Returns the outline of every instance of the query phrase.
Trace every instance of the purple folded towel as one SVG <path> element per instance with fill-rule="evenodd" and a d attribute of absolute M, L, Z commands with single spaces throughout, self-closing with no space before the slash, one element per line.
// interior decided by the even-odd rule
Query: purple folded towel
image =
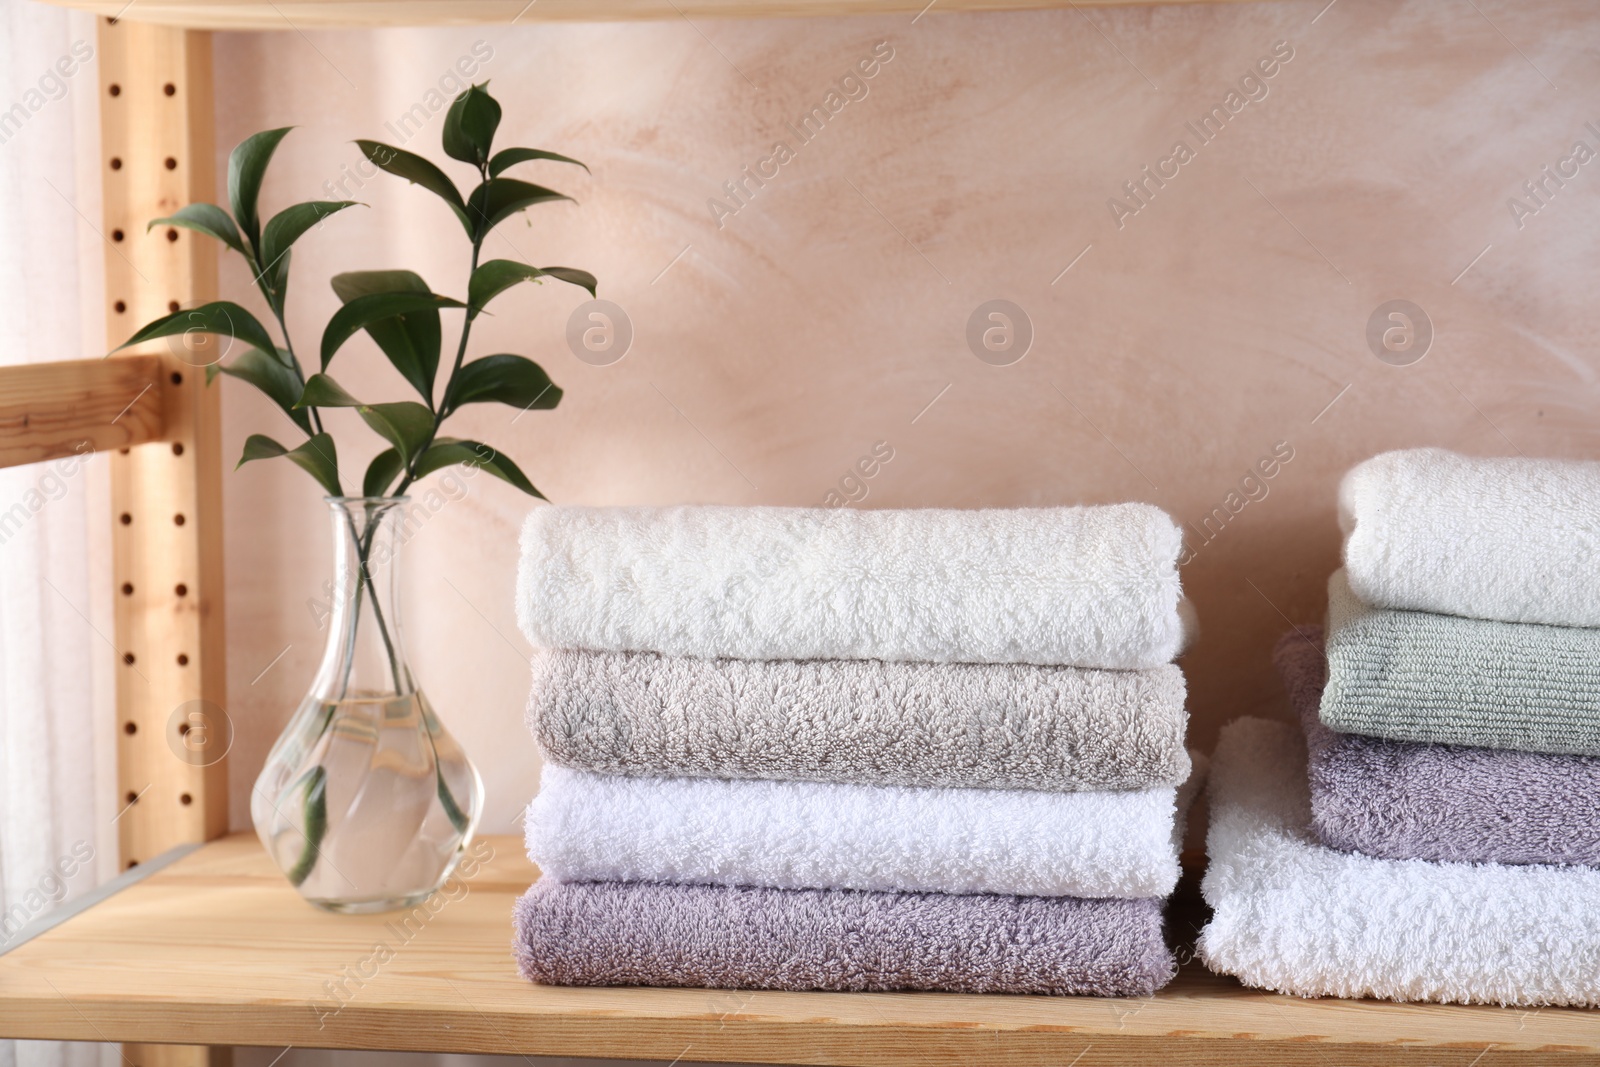
<path fill-rule="evenodd" d="M 1600 758 L 1390 740 L 1332 731 L 1320 722 L 1318 711 L 1327 673 L 1320 628 L 1306 628 L 1282 637 L 1273 657 L 1304 729 L 1308 748 L 1313 831 L 1326 846 L 1382 858 L 1517 864 L 1600 864 Z"/>
<path fill-rule="evenodd" d="M 543 877 L 517 903 L 515 952 L 523 975 L 543 984 L 598 986 L 666 986 L 787 990 L 872 991 L 913 990 L 1126 996 L 1148 995 L 1170 982 L 1176 963 L 1162 936 L 1161 899 L 1086 899 L 829 890 L 808 890 L 606 882 L 562 883 Z"/>

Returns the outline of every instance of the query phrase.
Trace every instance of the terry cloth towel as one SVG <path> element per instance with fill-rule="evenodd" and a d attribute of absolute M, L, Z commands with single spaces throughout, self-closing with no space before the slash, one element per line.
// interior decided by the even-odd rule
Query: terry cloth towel
<path fill-rule="evenodd" d="M 609 985 L 852 991 L 923 990 L 980 993 L 1034 993 L 1131 997 L 1151 994 L 1173 978 L 1176 962 L 1163 940 L 1161 901 L 894 893 L 617 883 L 560 883 L 546 877 L 524 895 L 517 905 L 515 950 L 522 974 L 536 982 L 559 985 Z"/>
<path fill-rule="evenodd" d="M 599 775 L 546 764 L 541 791 L 530 806 L 524 827 L 529 855 L 545 873 L 561 881 L 635 881 L 806 888 L 1093 897 L 1159 897 L 1171 894 L 1179 876 L 1175 788 L 1161 787 L 1125 792 L 1058 793 L 1018 790 L 958 789 Z"/>
<path fill-rule="evenodd" d="M 1516 458 L 1473 458 L 1430 448 L 1383 453 L 1348 471 L 1339 491 L 1340 524 L 1346 535 L 1344 557 L 1352 588 L 1364 601 L 1377 607 L 1428 611 L 1504 621 L 1600 627 L 1600 463 Z"/>
<path fill-rule="evenodd" d="M 1354 597 L 1341 570 L 1330 577 L 1327 637 L 1328 682 L 1319 708 L 1322 722 L 1335 730 L 1389 738 L 1561 754 L 1600 755 L 1600 629 L 1504 623 L 1411 611 L 1373 609 Z"/>
<path fill-rule="evenodd" d="M 633 653 L 543 650 L 535 658 L 528 722 L 551 763 L 614 774 L 1074 791 L 1132 789 L 1182 783 L 1188 776 L 1184 675 L 1174 664 L 1133 672 L 1025 665 L 900 663 L 861 660 L 775 661 L 712 660 Z"/>
<path fill-rule="evenodd" d="M 1176 562 L 1182 535 L 1167 514 L 1148 504 L 1009 510 L 876 510 L 706 506 L 639 508 L 539 507 L 524 526 L 517 602 L 522 630 L 534 646 L 747 659 L 851 659 L 1056 664 L 1119 669 L 1147 668 L 1170 662 L 1185 639 Z"/>
<path fill-rule="evenodd" d="M 1302 633 L 1292 632 L 1281 638 L 1274 657 L 1293 706 L 1303 725 L 1308 749 L 1312 828 L 1322 844 L 1386 858 L 1469 862 L 1581 864 L 1600 865 L 1600 759 L 1395 741 L 1332 732 L 1318 720 L 1318 707 L 1326 676 L 1319 629 L 1309 628 Z"/>
<path fill-rule="evenodd" d="M 1210 789 L 1209 865 L 1201 889 L 1215 916 L 1199 937 L 1199 956 L 1210 968 L 1254 986 L 1305 996 L 1380 997 L 1398 1000 L 1535 1006 L 1600 1004 L 1600 870 L 1584 867 L 1520 866 L 1382 859 L 1330 849 L 1318 843 L 1310 830 L 1305 748 L 1292 725 L 1245 717 L 1224 727 L 1214 756 Z"/>

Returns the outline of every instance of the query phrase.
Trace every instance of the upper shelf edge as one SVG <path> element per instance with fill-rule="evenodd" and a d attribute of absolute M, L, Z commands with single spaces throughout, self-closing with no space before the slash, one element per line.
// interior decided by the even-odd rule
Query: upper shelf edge
<path fill-rule="evenodd" d="M 1074 0 L 932 0 L 811 0 L 281 0 L 275 3 L 256 0 L 88 0 L 44 0 L 51 4 L 79 9 L 110 18 L 204 30 L 299 30 L 466 25 L 508 25 L 547 21 L 607 21 L 718 17 L 746 18 L 938 13 L 956 11 L 1031 10 L 1074 6 Z M 1121 6 L 1147 3 L 1151 0 L 1076 0 L 1076 6 Z M 1246 2 L 1250 0 L 1178 0 L 1203 3 Z"/>

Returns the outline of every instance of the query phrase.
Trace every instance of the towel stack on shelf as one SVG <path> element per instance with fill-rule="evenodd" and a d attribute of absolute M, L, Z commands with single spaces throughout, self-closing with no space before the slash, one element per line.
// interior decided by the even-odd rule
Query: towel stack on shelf
<path fill-rule="evenodd" d="M 1254 719 L 1229 725 L 1216 751 L 1212 781 L 1211 867 L 1202 889 L 1217 914 L 1200 941 L 1206 963 L 1253 984 L 1295 993 L 1531 1006 L 1600 1004 L 1600 463 L 1469 458 L 1432 449 L 1382 454 L 1349 472 L 1340 491 L 1346 567 L 1330 581 L 1327 627 L 1286 634 L 1274 656 L 1302 729 Z"/>
<path fill-rule="evenodd" d="M 546 756 L 541 790 L 526 817 L 528 851 L 544 874 L 517 906 L 517 956 L 527 977 L 550 984 L 854 990 L 910 989 L 1140 995 L 1166 984 L 1175 964 L 1162 936 L 1161 905 L 1178 880 L 1178 786 L 1191 777 L 1182 674 L 1172 662 L 1187 637 L 1176 567 L 1181 535 L 1164 513 L 1145 505 L 1015 511 L 873 511 L 708 507 L 653 509 L 540 508 L 526 525 L 518 597 L 521 627 L 538 649 L 528 718 Z"/>

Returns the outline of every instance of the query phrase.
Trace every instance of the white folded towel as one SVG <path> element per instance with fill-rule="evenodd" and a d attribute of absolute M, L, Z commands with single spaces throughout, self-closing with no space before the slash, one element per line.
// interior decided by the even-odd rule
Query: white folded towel
<path fill-rule="evenodd" d="M 608 776 L 545 765 L 541 791 L 530 806 L 525 824 L 528 853 L 544 873 L 562 881 L 636 881 L 800 888 L 922 891 L 1106 898 L 1159 897 L 1171 893 L 1179 876 L 1174 787 L 1123 792 L 1053 793 L 1025 790 L 890 787 L 792 782 Z M 1185 803 L 1196 789 L 1185 785 Z"/>
<path fill-rule="evenodd" d="M 1600 463 L 1520 458 L 1470 458 L 1435 448 L 1385 452 L 1356 466 L 1344 476 L 1339 495 L 1340 524 L 1346 535 L 1344 558 L 1351 589 L 1364 602 L 1378 608 L 1409 609 L 1503 621 L 1600 627 Z"/>
<path fill-rule="evenodd" d="M 1150 668 L 1173 660 L 1185 640 L 1176 562 L 1182 535 L 1167 514 L 1148 504 L 1014 510 L 877 510 L 702 506 L 659 508 L 540 507 L 531 514 L 523 531 L 518 603 L 520 625 L 530 642 L 539 646 L 747 659 L 863 659 L 993 663 L 1008 662 L 1123 669 Z"/>
<path fill-rule="evenodd" d="M 1209 865 L 1201 889 L 1215 916 L 1199 937 L 1199 956 L 1213 970 L 1238 977 L 1246 984 L 1305 996 L 1380 997 L 1403 1001 L 1584 1006 L 1600 1004 L 1600 869 L 1379 859 L 1322 847 L 1309 831 L 1310 804 L 1304 746 L 1298 729 L 1285 723 L 1246 718 L 1225 726 L 1213 758 L 1210 789 Z"/>

